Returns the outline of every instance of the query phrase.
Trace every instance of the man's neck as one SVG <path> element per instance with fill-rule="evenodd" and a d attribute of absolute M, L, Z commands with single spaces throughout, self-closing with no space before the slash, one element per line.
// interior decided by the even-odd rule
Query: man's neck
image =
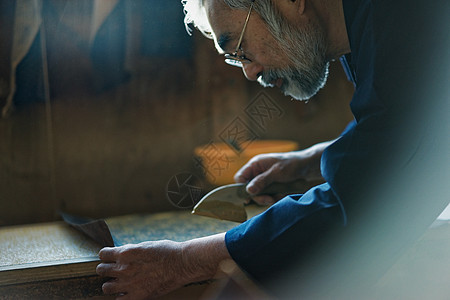
<path fill-rule="evenodd" d="M 327 34 L 328 48 L 327 53 L 327 57 L 329 60 L 336 59 L 343 55 L 351 52 L 347 33 L 342 0 L 316 0 L 315 3 L 319 16 L 325 27 Z"/>

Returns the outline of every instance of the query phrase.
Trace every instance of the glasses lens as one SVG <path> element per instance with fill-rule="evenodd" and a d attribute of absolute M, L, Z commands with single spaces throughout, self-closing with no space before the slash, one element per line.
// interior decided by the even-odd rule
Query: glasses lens
<path fill-rule="evenodd" d="M 243 64 L 250 63 L 251 63 L 251 61 L 242 56 L 241 58 L 240 56 L 233 54 L 225 54 L 225 62 L 230 65 L 243 68 Z"/>
<path fill-rule="evenodd" d="M 236 59 L 230 58 L 226 58 L 225 60 L 225 64 L 226 63 L 233 66 L 239 67 L 243 67 L 243 65 L 241 61 Z"/>

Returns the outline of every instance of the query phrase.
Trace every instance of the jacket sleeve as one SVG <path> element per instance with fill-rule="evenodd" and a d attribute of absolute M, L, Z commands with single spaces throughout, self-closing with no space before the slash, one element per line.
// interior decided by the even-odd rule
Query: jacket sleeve
<path fill-rule="evenodd" d="M 304 244 L 323 237 L 330 230 L 335 228 L 337 224 L 342 224 L 342 218 L 341 209 L 337 202 L 329 185 L 325 183 L 313 188 L 303 195 L 291 195 L 284 198 L 279 201 L 262 214 L 249 220 L 226 233 L 226 242 L 229 253 L 236 262 L 254 278 L 261 282 L 272 280 L 292 263 L 294 258 L 299 256 L 305 248 Z"/>

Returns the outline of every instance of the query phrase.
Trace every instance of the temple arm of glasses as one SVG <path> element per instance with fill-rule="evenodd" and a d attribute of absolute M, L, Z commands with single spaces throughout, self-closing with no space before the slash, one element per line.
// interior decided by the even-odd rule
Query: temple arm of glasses
<path fill-rule="evenodd" d="M 251 3 L 251 5 L 245 21 L 244 26 L 244 27 L 239 38 L 239 40 L 237 46 L 235 50 L 235 52 L 238 52 L 241 45 L 242 40 L 247 26 L 250 15 L 254 4 L 255 0 L 252 0 Z"/>

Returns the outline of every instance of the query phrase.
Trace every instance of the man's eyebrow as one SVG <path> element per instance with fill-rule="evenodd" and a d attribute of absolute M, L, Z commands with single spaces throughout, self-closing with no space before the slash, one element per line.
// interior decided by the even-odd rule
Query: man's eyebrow
<path fill-rule="evenodd" d="M 229 42 L 230 42 L 232 38 L 231 39 L 231 34 L 228 32 L 221 34 L 217 40 L 217 43 L 220 48 L 224 51 L 226 52 L 227 46 L 229 46 Z"/>

